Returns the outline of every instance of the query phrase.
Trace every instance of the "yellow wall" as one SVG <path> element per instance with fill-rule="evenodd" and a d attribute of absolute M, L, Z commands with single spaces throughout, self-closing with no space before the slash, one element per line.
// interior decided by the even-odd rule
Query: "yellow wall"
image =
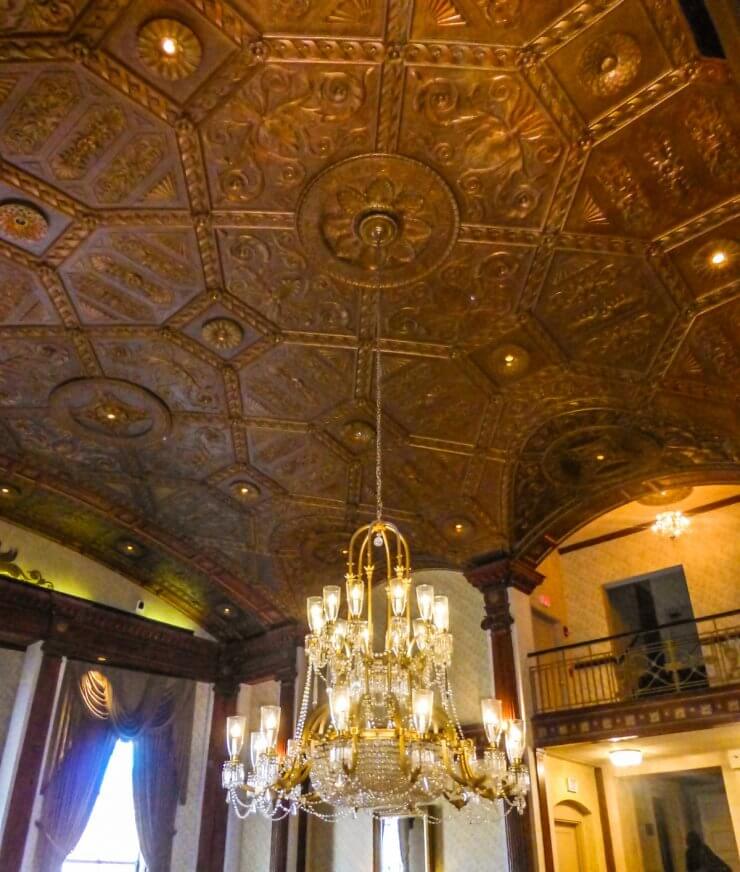
<path fill-rule="evenodd" d="M 606 872 L 606 863 L 603 842 L 602 827 L 594 767 L 581 763 L 569 761 L 546 753 L 544 760 L 546 789 L 551 832 L 554 844 L 555 836 L 555 821 L 557 817 L 571 819 L 566 806 L 557 807 L 561 803 L 576 803 L 590 812 L 583 818 L 585 858 L 587 872 Z M 568 791 L 567 778 L 574 778 L 577 788 L 575 792 Z M 556 858 L 556 872 L 570 872 L 559 866 Z"/>
<path fill-rule="evenodd" d="M 14 548 L 19 552 L 15 562 L 26 571 L 37 570 L 54 585 L 55 590 L 127 611 L 152 619 L 207 635 L 195 623 L 172 606 L 142 587 L 95 561 L 38 534 L 19 527 L 4 520 L 0 520 L 0 541 L 3 552 Z M 144 609 L 138 612 L 136 605 L 139 600 L 144 601 Z"/>
<path fill-rule="evenodd" d="M 676 540 L 659 537 L 648 530 L 564 554 L 552 555 L 538 567 L 546 576 L 545 584 L 536 590 L 531 599 L 533 607 L 537 607 L 537 595 L 546 591 L 552 598 L 551 615 L 560 619 L 570 630 L 566 643 L 577 642 L 609 635 L 606 600 L 603 585 L 677 565 L 683 565 L 695 617 L 740 608 L 738 569 L 740 565 L 740 503 L 726 508 L 694 516 L 688 533 Z"/>

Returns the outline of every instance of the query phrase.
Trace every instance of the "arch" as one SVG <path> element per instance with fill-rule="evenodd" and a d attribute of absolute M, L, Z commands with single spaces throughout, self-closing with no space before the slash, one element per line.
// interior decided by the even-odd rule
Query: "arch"
<path fill-rule="evenodd" d="M 576 812 L 585 817 L 591 815 L 592 813 L 590 809 L 579 801 L 572 799 L 566 799 L 558 802 L 553 808 L 553 813 L 556 815 L 557 810 L 566 808 Z"/>

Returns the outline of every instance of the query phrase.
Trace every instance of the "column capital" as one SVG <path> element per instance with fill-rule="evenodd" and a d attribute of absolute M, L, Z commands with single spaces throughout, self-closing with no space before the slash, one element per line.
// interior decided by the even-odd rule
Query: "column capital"
<path fill-rule="evenodd" d="M 518 558 L 502 554 L 488 556 L 471 562 L 463 571 L 467 580 L 484 594 L 492 588 L 506 588 L 511 587 L 529 596 L 545 577 L 530 564 Z"/>

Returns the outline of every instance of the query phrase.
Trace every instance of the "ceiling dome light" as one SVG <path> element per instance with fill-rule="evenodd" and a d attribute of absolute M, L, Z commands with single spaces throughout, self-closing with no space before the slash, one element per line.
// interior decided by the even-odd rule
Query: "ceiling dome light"
<path fill-rule="evenodd" d="M 641 765 L 643 757 L 642 750 L 630 748 L 618 748 L 609 752 L 610 761 L 615 767 L 622 768 Z"/>
<path fill-rule="evenodd" d="M 722 266 L 727 262 L 727 254 L 722 250 L 717 249 L 713 252 L 710 257 L 710 261 L 712 265 L 717 267 Z"/>
<path fill-rule="evenodd" d="M 162 39 L 160 43 L 161 50 L 167 55 L 172 56 L 176 54 L 178 47 L 176 40 L 174 38 L 167 36 Z"/>

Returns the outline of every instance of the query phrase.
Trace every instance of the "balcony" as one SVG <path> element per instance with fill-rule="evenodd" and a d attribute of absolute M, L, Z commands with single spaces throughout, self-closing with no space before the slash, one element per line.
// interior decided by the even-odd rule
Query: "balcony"
<path fill-rule="evenodd" d="M 531 653 L 529 667 L 536 743 L 541 745 L 609 737 L 626 731 L 644 733 L 696 728 L 698 720 L 712 718 L 712 724 L 740 717 L 740 613 L 739 609 L 695 619 L 664 624 L 648 631 L 625 633 Z"/>

